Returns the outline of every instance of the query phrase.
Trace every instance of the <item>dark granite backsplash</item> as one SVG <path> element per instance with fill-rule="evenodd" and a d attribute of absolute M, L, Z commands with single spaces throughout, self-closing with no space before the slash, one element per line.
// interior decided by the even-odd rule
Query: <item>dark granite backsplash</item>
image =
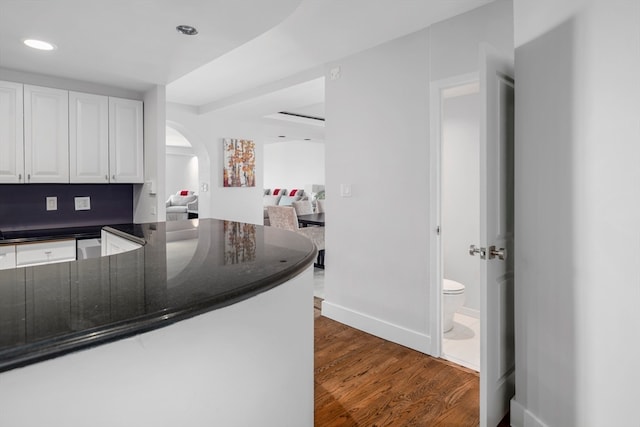
<path fill-rule="evenodd" d="M 5 231 L 66 227 L 72 227 L 129 223 L 133 223 L 133 184 L 1 184 L 0 189 L 0 230 Z M 90 197 L 90 210 L 75 210 L 74 197 Z M 57 211 L 46 211 L 46 197 L 57 196 Z"/>

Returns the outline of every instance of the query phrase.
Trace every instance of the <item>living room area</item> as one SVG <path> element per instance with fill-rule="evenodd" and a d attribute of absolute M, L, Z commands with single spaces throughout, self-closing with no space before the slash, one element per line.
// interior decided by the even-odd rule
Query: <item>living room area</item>
<path fill-rule="evenodd" d="M 264 145 L 264 192 L 270 192 L 264 196 L 264 212 L 267 212 L 267 204 L 279 206 L 289 206 L 301 203 L 306 205 L 314 212 L 319 212 L 319 205 L 325 203 L 325 141 L 304 140 L 290 140 L 269 142 Z M 316 263 L 314 270 L 314 297 L 324 299 L 324 245 L 321 246 L 323 264 Z M 269 222 L 268 214 L 264 213 L 265 226 Z M 324 244 L 324 230 L 322 230 L 322 239 Z M 294 211 L 301 213 L 295 205 Z M 279 193 L 274 195 L 275 190 Z M 318 107 L 316 112 L 320 113 Z"/>
<path fill-rule="evenodd" d="M 166 130 L 166 164 L 165 187 L 167 198 L 165 205 L 167 221 L 198 218 L 198 187 L 199 177 L 198 158 L 190 142 L 179 131 L 167 125 Z"/>

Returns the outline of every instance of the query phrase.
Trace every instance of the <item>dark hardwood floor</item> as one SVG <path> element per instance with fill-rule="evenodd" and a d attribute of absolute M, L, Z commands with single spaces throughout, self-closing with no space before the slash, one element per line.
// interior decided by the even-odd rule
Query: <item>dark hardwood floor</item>
<path fill-rule="evenodd" d="M 380 426 L 450 426 L 454 427 L 477 426 L 479 422 L 479 377 L 476 372 L 381 339 L 321 316 L 319 309 L 319 299 L 314 302 L 315 322 L 315 427 L 350 426 L 375 427 Z"/>

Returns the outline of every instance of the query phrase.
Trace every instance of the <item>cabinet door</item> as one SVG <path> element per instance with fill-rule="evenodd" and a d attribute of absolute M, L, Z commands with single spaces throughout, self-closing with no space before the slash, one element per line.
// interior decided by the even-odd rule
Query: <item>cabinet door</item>
<path fill-rule="evenodd" d="M 19 183 L 24 182 L 24 163 L 23 140 L 23 85 L 15 83 L 0 81 L 0 183 Z"/>
<path fill-rule="evenodd" d="M 68 332 L 71 324 L 71 313 L 70 264 L 53 264 L 25 270 L 25 286 L 26 304 L 25 308 L 27 340 L 37 340 L 51 337 Z"/>
<path fill-rule="evenodd" d="M 70 183 L 109 183 L 108 117 L 108 97 L 97 95 L 74 92 L 69 92 L 69 135 Z"/>
<path fill-rule="evenodd" d="M 24 128 L 25 150 L 25 170 L 28 183 L 69 183 L 69 149 L 68 126 L 68 92 L 63 90 L 34 86 L 24 85 Z"/>
<path fill-rule="evenodd" d="M 145 291 L 145 274 L 144 251 L 142 250 L 132 253 L 122 254 L 141 247 L 141 245 L 103 230 L 101 232 L 102 256 L 109 256 L 109 263 L 111 320 L 118 320 L 141 314 L 144 310 Z"/>
<path fill-rule="evenodd" d="M 110 160 L 109 165 L 111 182 L 120 183 L 144 183 L 143 160 L 143 105 L 141 101 L 123 99 L 109 97 L 109 152 Z"/>
<path fill-rule="evenodd" d="M 5 269 L 9 269 L 16 268 L 16 249 L 15 245 L 4 245 L 0 247 L 0 270 Z"/>
<path fill-rule="evenodd" d="M 76 242 L 74 238 L 70 240 L 64 240 L 22 244 L 16 246 L 16 266 L 23 267 L 54 263 L 72 261 L 76 260 Z"/>

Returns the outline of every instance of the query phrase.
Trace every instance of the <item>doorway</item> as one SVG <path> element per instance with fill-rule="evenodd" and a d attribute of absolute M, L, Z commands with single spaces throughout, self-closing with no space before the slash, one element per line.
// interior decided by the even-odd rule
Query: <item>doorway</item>
<path fill-rule="evenodd" d="M 431 84 L 431 100 L 430 189 L 433 201 L 430 212 L 430 222 L 436 238 L 430 239 L 430 298 L 430 312 L 431 354 L 439 358 L 448 353 L 444 348 L 444 280 L 448 274 L 454 274 L 447 264 L 450 256 L 445 251 L 445 245 L 452 237 L 447 231 L 445 215 L 464 215 L 466 223 L 479 222 L 479 235 L 476 240 L 470 235 L 468 241 L 455 249 L 464 256 L 472 256 L 480 261 L 479 281 L 480 401 L 480 427 L 497 425 L 509 409 L 509 403 L 514 394 L 514 321 L 513 220 L 514 135 L 513 128 L 515 85 L 513 78 L 513 57 L 506 56 L 484 43 L 480 50 L 480 73 L 438 81 Z M 479 166 L 477 175 L 466 177 L 467 185 L 478 184 L 479 202 L 478 214 L 467 212 L 473 208 L 466 205 L 453 214 L 445 212 L 444 204 L 450 195 L 445 184 L 447 163 L 454 164 L 456 178 L 464 164 L 459 153 L 454 160 L 446 160 L 442 153 L 449 148 L 443 144 L 443 115 L 450 98 L 455 98 L 468 91 L 471 84 L 476 82 L 479 88 Z"/>
<path fill-rule="evenodd" d="M 440 215 L 441 232 L 440 241 L 442 289 L 440 304 L 442 308 L 442 357 L 448 360 L 476 371 L 480 371 L 480 258 L 468 256 L 469 242 L 478 242 L 480 238 L 480 107 L 479 81 L 472 81 L 443 89 L 441 98 Z"/>
<path fill-rule="evenodd" d="M 197 193 L 199 179 L 198 158 L 190 142 L 178 131 L 167 125 L 166 130 L 166 190 L 168 195 L 176 194 L 178 192 L 185 189 Z"/>

